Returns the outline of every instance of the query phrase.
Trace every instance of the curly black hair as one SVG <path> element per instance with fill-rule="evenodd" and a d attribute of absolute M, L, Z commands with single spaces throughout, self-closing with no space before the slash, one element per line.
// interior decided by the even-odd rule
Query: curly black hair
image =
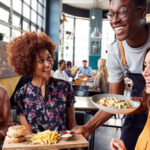
<path fill-rule="evenodd" d="M 55 52 L 56 44 L 54 44 L 50 38 L 44 33 L 36 34 L 38 33 L 32 32 L 25 32 L 24 34 L 16 38 L 10 42 L 7 46 L 8 59 L 9 63 L 14 69 L 14 71 L 20 75 L 27 76 L 32 76 L 32 75 L 34 71 L 36 55 L 39 51 L 43 49 L 47 49 L 50 53 L 54 61 L 55 59 Z"/>

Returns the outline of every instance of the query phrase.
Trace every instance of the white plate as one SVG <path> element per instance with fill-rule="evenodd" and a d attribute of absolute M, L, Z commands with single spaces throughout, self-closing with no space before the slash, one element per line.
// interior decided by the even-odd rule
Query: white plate
<path fill-rule="evenodd" d="M 140 102 L 136 101 L 129 100 L 129 97 L 121 95 L 115 94 L 99 94 L 92 97 L 92 102 L 95 106 L 101 110 L 104 110 L 102 111 L 108 112 L 114 114 L 126 114 L 130 113 L 134 111 L 140 106 Z M 120 99 L 122 100 L 126 100 L 129 101 L 129 102 L 132 107 L 133 108 L 128 108 L 120 109 L 107 107 L 100 105 L 102 104 L 97 104 L 97 102 L 98 102 L 100 98 L 105 97 L 113 97 L 115 96 Z"/>

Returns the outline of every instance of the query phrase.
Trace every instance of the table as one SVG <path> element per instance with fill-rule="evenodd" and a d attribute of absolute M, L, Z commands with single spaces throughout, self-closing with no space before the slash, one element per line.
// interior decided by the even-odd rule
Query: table
<path fill-rule="evenodd" d="M 75 96 L 75 102 L 76 100 L 75 106 L 75 110 L 80 110 L 84 111 L 82 110 L 86 111 L 90 110 L 91 111 L 95 111 L 100 110 L 91 102 L 92 98 L 91 96 L 86 96 L 82 97 L 78 96 Z"/>
<path fill-rule="evenodd" d="M 88 96 L 81 97 L 79 96 L 75 96 L 75 102 L 76 100 L 75 105 L 75 110 L 81 111 L 85 111 L 85 112 L 90 114 L 93 115 L 99 110 L 91 101 L 92 99 L 91 95 L 90 97 Z M 91 134 L 90 149 L 93 150 L 94 148 L 94 143 L 95 135 L 95 131 Z"/>

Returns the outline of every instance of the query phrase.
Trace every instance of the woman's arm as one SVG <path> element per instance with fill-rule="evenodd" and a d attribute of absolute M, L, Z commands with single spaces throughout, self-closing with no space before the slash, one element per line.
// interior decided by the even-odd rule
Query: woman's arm
<path fill-rule="evenodd" d="M 12 126 L 13 124 L 11 113 L 10 103 L 9 98 L 7 92 L 4 88 L 0 86 L 0 100 L 1 108 L 0 106 L 1 115 L 0 113 L 1 117 L 0 132 L 0 142 L 6 135 L 6 133 L 8 129 L 8 127 Z"/>
<path fill-rule="evenodd" d="M 76 126 L 75 113 L 75 111 L 74 106 L 71 106 L 67 108 L 67 129 L 71 129 Z"/>
<path fill-rule="evenodd" d="M 25 117 L 23 116 L 18 116 L 18 119 L 21 125 L 24 125 L 26 128 L 26 133 L 28 134 L 32 134 L 33 133 L 30 125 L 27 121 Z"/>

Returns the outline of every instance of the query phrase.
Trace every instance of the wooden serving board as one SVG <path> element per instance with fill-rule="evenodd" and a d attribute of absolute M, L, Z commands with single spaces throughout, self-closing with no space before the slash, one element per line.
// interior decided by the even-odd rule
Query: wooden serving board
<path fill-rule="evenodd" d="M 89 144 L 87 140 L 81 135 L 79 134 L 75 134 L 69 141 L 65 141 L 61 139 L 61 140 L 57 142 L 59 143 L 54 144 L 44 145 L 40 144 L 36 144 L 34 145 L 29 141 L 27 141 L 19 143 L 8 143 L 7 140 L 4 141 L 3 150 L 41 150 L 56 149 L 74 148 L 87 147 L 89 146 Z"/>

